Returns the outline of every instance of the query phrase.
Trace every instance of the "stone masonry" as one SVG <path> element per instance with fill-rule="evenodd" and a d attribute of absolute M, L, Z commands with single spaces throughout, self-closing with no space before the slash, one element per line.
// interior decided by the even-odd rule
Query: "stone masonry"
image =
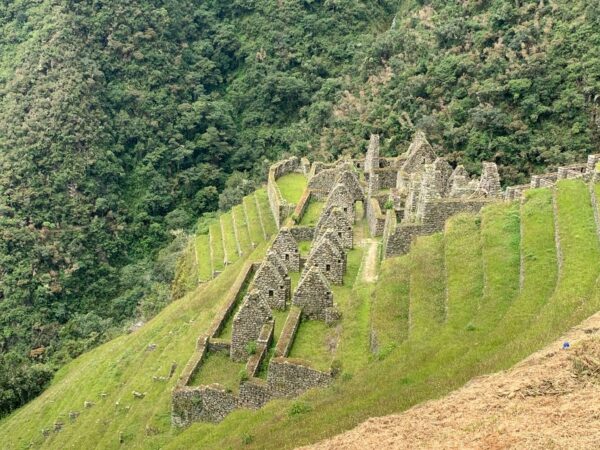
<path fill-rule="evenodd" d="M 303 316 L 312 319 L 325 320 L 327 308 L 333 307 L 333 296 L 327 280 L 322 274 L 320 269 L 315 267 L 310 267 L 304 274 L 292 298 L 292 304 L 302 309 Z"/>
<path fill-rule="evenodd" d="M 281 259 L 289 271 L 294 271 L 296 272 L 300 270 L 300 256 L 298 246 L 296 241 L 288 228 L 281 228 L 270 249 L 275 252 Z"/>
<path fill-rule="evenodd" d="M 314 244 L 306 264 L 306 268 L 310 268 L 314 267 L 320 269 L 321 273 L 332 283 L 337 284 L 342 284 L 346 266 L 346 255 L 342 246 L 333 230 L 329 230 Z"/>
<path fill-rule="evenodd" d="M 251 342 L 255 342 L 258 338 L 260 334 L 264 324 L 272 318 L 272 314 L 269 307 L 258 290 L 254 290 L 245 297 L 243 302 L 233 321 L 233 326 L 231 346 L 231 359 L 235 361 L 245 361 L 248 357 L 247 345 Z"/>
<path fill-rule="evenodd" d="M 274 253 L 270 258 L 266 258 L 258 269 L 254 279 L 254 288 L 258 290 L 271 309 L 277 309 L 282 310 L 286 308 L 287 301 L 290 297 L 291 287 L 291 281 L 289 276 L 284 272 L 282 274 L 281 268 L 271 262 L 275 258 L 279 259 Z"/>
<path fill-rule="evenodd" d="M 339 207 L 331 207 L 323 212 L 315 229 L 315 236 L 317 239 L 327 230 L 334 230 L 341 242 L 344 248 L 349 249 L 353 248 L 353 231 L 352 226 L 347 217 Z"/>
<path fill-rule="evenodd" d="M 339 207 L 347 218 L 350 223 L 354 224 L 355 217 L 354 206 L 354 201 L 348 190 L 345 185 L 338 183 L 334 187 L 329 195 L 325 206 L 325 210 L 326 210 L 332 207 Z"/>

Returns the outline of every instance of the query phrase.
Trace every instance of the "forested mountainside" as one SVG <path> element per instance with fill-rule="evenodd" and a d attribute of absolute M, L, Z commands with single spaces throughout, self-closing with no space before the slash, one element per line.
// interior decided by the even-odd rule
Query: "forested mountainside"
<path fill-rule="evenodd" d="M 504 181 L 521 182 L 526 175 L 562 163 L 579 160 L 600 142 L 600 1 L 498 0 L 463 1 L 363 0 L 103 1 L 84 2 L 19 0 L 0 4 L 0 340 L 0 417 L 38 394 L 58 366 L 117 333 L 134 319 L 151 317 L 171 300 L 170 284 L 177 255 L 186 243 L 185 234 L 204 213 L 231 207 L 263 180 L 269 163 L 287 153 L 324 159 L 363 152 L 369 132 L 381 133 L 383 149 L 389 154 L 400 152 L 418 127 L 424 129 L 439 153 L 476 171 L 481 160 L 497 161 Z"/>
<path fill-rule="evenodd" d="M 263 167 L 293 146 L 296 121 L 319 90 L 327 89 L 327 80 L 339 77 L 352 61 L 355 45 L 392 19 L 394 2 L 338 1 L 333 2 L 257 1 L 42 1 L 20 0 L 0 4 L 0 331 L 0 416 L 36 395 L 59 365 L 122 329 L 123 323 L 137 316 L 150 316 L 170 300 L 170 282 L 177 250 L 182 246 L 183 236 L 176 231 L 189 228 L 200 214 L 230 205 L 252 190 L 254 182 L 264 177 Z M 171 242 L 154 263 L 157 251 Z"/>

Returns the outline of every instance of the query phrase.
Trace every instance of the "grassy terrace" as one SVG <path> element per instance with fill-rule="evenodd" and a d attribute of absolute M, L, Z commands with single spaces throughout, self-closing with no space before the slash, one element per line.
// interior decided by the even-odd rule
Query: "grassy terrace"
<path fill-rule="evenodd" d="M 60 371 L 46 392 L 0 423 L 0 435 L 5 448 L 85 448 L 92 441 L 100 448 L 123 448 L 116 438 L 121 432 L 127 448 L 206 448 L 283 449 L 310 443 L 350 428 L 368 417 L 402 411 L 424 400 L 440 397 L 478 375 L 504 369 L 540 348 L 600 308 L 600 249 L 587 186 L 576 180 L 560 181 L 556 193 L 546 189 L 528 191 L 522 205 L 516 203 L 488 206 L 479 216 L 463 215 L 450 219 L 443 234 L 418 239 L 409 255 L 384 261 L 377 283 L 367 284 L 361 281 L 362 249 L 357 246 L 348 256 L 348 285 L 334 288 L 334 297 L 343 313 L 340 338 L 334 358 L 342 363 L 342 374 L 332 387 L 308 392 L 300 400 L 312 409 L 307 414 L 288 414 L 297 399 L 272 401 L 259 411 L 238 410 L 217 425 L 198 423 L 180 431 L 170 426 L 170 392 L 176 377 L 163 384 L 152 380 L 152 375 L 166 375 L 173 360 L 180 371 L 193 351 L 197 336 L 207 329 L 244 259 L 226 268 L 223 274 L 181 301 L 174 302 L 139 331 L 117 339 L 81 356 Z M 292 351 L 303 353 L 322 337 L 305 344 L 308 334 L 302 329 Z M 556 224 L 562 252 L 560 274 L 555 243 L 553 194 L 557 208 Z M 44 438 L 39 430 L 52 427 L 57 419 L 66 423 L 62 431 Z M 379 346 L 375 358 L 369 351 L 370 326 L 374 327 Z M 232 379 L 240 372 L 230 367 L 217 380 Z M 131 397 L 132 390 L 147 392 L 142 401 Z M 82 413 L 74 423 L 68 420 L 68 410 Z M 95 402 L 94 408 L 81 408 L 85 400 Z M 150 342 L 158 345 L 154 352 L 144 351 Z M 266 249 L 264 244 L 253 256 L 253 260 Z"/>
<path fill-rule="evenodd" d="M 302 195 L 307 185 L 307 179 L 303 174 L 295 173 L 289 173 L 277 179 L 277 184 L 284 200 L 295 205 Z"/>
<path fill-rule="evenodd" d="M 225 258 L 223 243 L 223 239 L 220 225 L 219 221 L 217 221 L 209 226 L 210 241 L 212 253 L 212 265 L 215 271 L 223 271 Z"/>
<path fill-rule="evenodd" d="M 310 320 L 304 320 L 300 324 L 289 355 L 290 358 L 298 358 L 308 361 L 312 367 L 324 371 L 328 370 L 335 355 L 335 347 L 337 340 L 336 329 L 329 326 L 324 321 Z"/>
<path fill-rule="evenodd" d="M 239 391 L 240 374 L 245 365 L 244 363 L 238 363 L 231 360 L 227 354 L 219 352 L 217 353 L 208 353 L 201 365 L 198 371 L 190 382 L 191 386 L 206 385 L 216 383 L 220 384 L 235 393 Z"/>
<path fill-rule="evenodd" d="M 264 236 L 263 229 L 258 211 L 258 206 L 254 195 L 250 195 L 243 198 L 243 208 L 245 212 L 247 219 L 247 223 L 248 227 L 249 237 L 252 242 L 256 244 L 264 240 Z"/>
<path fill-rule="evenodd" d="M 380 277 L 388 282 L 381 286 L 376 295 L 372 296 L 371 315 L 371 324 L 375 338 L 374 348 L 376 352 L 388 350 L 396 346 L 408 338 L 410 291 L 409 283 L 410 275 L 410 260 L 407 255 L 382 261 Z"/>
<path fill-rule="evenodd" d="M 266 191 L 264 188 L 256 191 L 255 196 L 259 211 L 261 220 L 265 231 L 268 236 L 274 235 L 277 231 L 277 226 L 268 202 L 268 196 Z"/>
<path fill-rule="evenodd" d="M 232 220 L 231 212 L 229 212 L 220 216 L 220 220 L 222 229 L 223 237 L 223 243 L 225 250 L 225 260 L 230 264 L 236 261 L 239 257 L 235 234 L 233 225 Z"/>
<path fill-rule="evenodd" d="M 198 263 L 198 277 L 199 281 L 209 281 L 212 277 L 212 264 L 210 256 L 210 247 L 209 236 L 206 234 L 199 234 L 195 236 L 195 246 L 196 256 Z"/>
<path fill-rule="evenodd" d="M 240 248 L 243 254 L 247 254 L 252 249 L 251 241 L 249 233 L 248 226 L 244 212 L 243 205 L 240 204 L 234 207 L 231 212 L 236 227 L 237 235 L 239 242 Z"/>
<path fill-rule="evenodd" d="M 309 202 L 304 214 L 301 219 L 299 225 L 306 226 L 315 226 L 317 223 L 323 209 L 325 203 L 320 201 L 313 201 L 315 200 Z"/>

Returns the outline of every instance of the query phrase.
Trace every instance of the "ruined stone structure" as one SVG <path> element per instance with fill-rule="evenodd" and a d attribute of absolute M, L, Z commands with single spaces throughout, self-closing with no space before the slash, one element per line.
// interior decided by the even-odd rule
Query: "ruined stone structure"
<path fill-rule="evenodd" d="M 254 290 L 245 297 L 243 302 L 233 321 L 233 328 L 231 344 L 231 358 L 235 361 L 245 361 L 248 357 L 247 345 L 251 342 L 255 342 L 258 338 L 263 327 L 268 321 L 272 319 L 272 314 L 268 304 L 265 301 L 263 296 L 258 290 Z"/>
<path fill-rule="evenodd" d="M 279 256 L 289 271 L 294 271 L 296 272 L 300 270 L 300 256 L 297 242 L 292 235 L 288 228 L 281 228 L 270 249 Z"/>
<path fill-rule="evenodd" d="M 351 223 L 339 207 L 333 207 L 325 210 L 322 214 L 314 232 L 315 240 L 321 237 L 327 230 L 331 230 L 335 233 L 345 249 L 349 249 L 353 248 L 353 229 Z"/>
<path fill-rule="evenodd" d="M 272 310 L 273 309 L 284 310 L 290 297 L 291 286 L 291 282 L 290 278 L 287 274 L 287 269 L 280 257 L 274 252 L 270 251 L 265 259 L 258 269 L 254 279 L 254 287 L 259 290 L 260 294 Z"/>
<path fill-rule="evenodd" d="M 327 309 L 333 307 L 333 294 L 330 288 L 327 280 L 320 269 L 321 268 L 311 266 L 304 274 L 293 296 L 292 301 L 293 305 L 301 308 L 304 316 L 308 318 L 320 320 L 325 320 Z"/>
<path fill-rule="evenodd" d="M 342 319 L 335 305 L 331 284 L 342 284 L 346 268 L 346 252 L 355 245 L 353 227 L 357 202 L 363 202 L 367 222 L 372 237 L 382 236 L 384 258 L 407 253 L 415 237 L 441 231 L 447 219 L 460 212 L 477 212 L 490 202 L 519 199 L 526 189 L 552 186 L 560 179 L 600 180 L 600 155 L 590 155 L 586 164 L 575 164 L 559 168 L 557 172 L 532 176 L 530 184 L 509 187 L 502 193 L 498 171 L 495 163 L 483 162 L 480 177 L 471 177 L 461 165 L 453 169 L 444 158 L 438 157 L 422 132 L 418 132 L 406 152 L 394 158 L 381 157 L 379 136 L 372 134 L 365 159 L 341 160 L 331 164 L 316 162 L 311 165 L 306 159 L 291 158 L 274 164 L 269 171 L 268 193 L 279 231 L 263 260 L 246 264 L 231 287 L 207 333 L 199 337 L 196 349 L 182 373 L 172 395 L 172 423 L 177 426 L 185 426 L 195 421 L 217 422 L 237 408 L 259 408 L 273 398 L 297 396 L 308 389 L 330 385 L 334 371 L 320 371 L 310 367 L 310 362 L 288 358 L 303 320 L 321 320 L 329 324 Z M 207 355 L 217 352 L 229 355 L 232 360 L 245 363 L 245 375 L 240 381 L 238 396 L 220 385 L 189 386 Z M 292 172 L 304 173 L 308 179 L 307 188 L 295 206 L 283 201 L 276 182 L 277 178 Z M 326 203 L 315 226 L 297 226 L 312 200 Z M 287 316 L 274 348 L 274 310 L 287 310 Z M 301 272 L 300 280 L 292 295 L 290 272 Z M 312 242 L 308 254 L 300 255 L 299 240 Z M 231 340 L 220 337 L 228 322 L 232 325 Z M 595 221 L 600 224 L 600 213 L 595 205 Z"/>
<path fill-rule="evenodd" d="M 306 268 L 310 268 L 314 267 L 320 270 L 325 278 L 334 284 L 342 284 L 344 275 L 346 268 L 346 254 L 342 244 L 334 230 L 330 229 L 323 233 L 313 245 L 306 264 Z"/>

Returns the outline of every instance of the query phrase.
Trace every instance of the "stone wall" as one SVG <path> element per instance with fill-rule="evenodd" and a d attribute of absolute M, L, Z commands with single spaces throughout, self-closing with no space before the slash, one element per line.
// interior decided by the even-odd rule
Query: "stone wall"
<path fill-rule="evenodd" d="M 181 427 L 186 426 L 193 422 L 201 421 L 212 422 L 220 422 L 228 414 L 238 407 L 238 398 L 218 384 L 213 385 L 196 387 L 188 387 L 174 391 L 172 397 L 172 413 L 171 418 L 173 425 Z"/>
<path fill-rule="evenodd" d="M 354 224 L 355 219 L 354 202 L 347 188 L 342 184 L 337 183 L 334 187 L 328 197 L 324 210 L 334 207 L 339 207 L 351 224 Z"/>
<path fill-rule="evenodd" d="M 369 144 L 365 158 L 364 165 L 364 173 L 371 173 L 374 169 L 379 168 L 380 139 L 378 134 L 371 134 Z"/>
<path fill-rule="evenodd" d="M 273 340 L 274 328 L 274 321 L 270 321 L 264 324 L 257 341 L 257 345 L 256 352 L 252 355 L 251 355 L 246 364 L 246 371 L 249 377 L 255 377 L 264 359 Z"/>
<path fill-rule="evenodd" d="M 292 304 L 302 309 L 303 316 L 313 319 L 321 320 L 325 320 L 325 313 L 327 308 L 333 307 L 333 296 L 327 280 L 323 275 L 319 269 L 313 266 L 306 270 L 292 298 Z"/>
<path fill-rule="evenodd" d="M 304 169 L 297 157 L 293 157 L 274 164 L 269 169 L 267 184 L 267 190 L 269 202 L 271 209 L 277 225 L 279 227 L 288 216 L 293 212 L 295 205 L 288 203 L 282 196 L 277 183 L 277 179 L 289 173 L 298 172 L 302 173 Z"/>
<path fill-rule="evenodd" d="M 407 253 L 410 249 L 411 244 L 417 236 L 427 235 L 443 230 L 446 220 L 452 216 L 462 212 L 467 212 L 476 213 L 484 206 L 490 203 L 490 200 L 485 198 L 469 200 L 445 199 L 427 203 L 424 209 L 423 221 L 419 223 L 401 223 L 397 225 L 395 229 L 391 231 L 384 241 L 384 258 L 401 255 Z"/>
<path fill-rule="evenodd" d="M 284 310 L 291 295 L 291 278 L 286 274 L 281 272 L 279 268 L 268 259 L 265 259 L 257 271 L 253 283 L 253 287 L 258 290 L 271 309 L 275 309 Z"/>
<path fill-rule="evenodd" d="M 317 387 L 324 387 L 328 385 L 332 382 L 332 377 L 330 373 L 322 372 L 312 368 L 305 362 L 297 360 L 292 360 L 284 358 L 273 358 L 270 363 L 267 383 L 271 391 L 272 397 L 293 397 L 301 394 L 307 390 Z"/>
<path fill-rule="evenodd" d="M 310 178 L 308 182 L 308 189 L 312 192 L 316 199 L 322 200 L 328 195 L 335 183 L 335 181 L 338 176 L 338 172 L 337 168 L 328 168 L 320 171 Z"/>
<path fill-rule="evenodd" d="M 317 239 L 327 230 L 334 230 L 342 244 L 344 248 L 349 249 L 353 248 L 353 231 L 351 223 L 348 220 L 339 207 L 334 207 L 328 209 L 323 212 L 318 222 L 313 236 Z"/>
<path fill-rule="evenodd" d="M 367 198 L 366 212 L 370 233 L 373 236 L 381 236 L 385 225 L 385 217 L 382 212 L 379 203 L 377 199 L 373 197 Z"/>
<path fill-rule="evenodd" d="M 265 323 L 272 319 L 272 314 L 269 307 L 258 290 L 252 290 L 245 298 L 243 303 L 234 318 L 233 325 L 230 356 L 233 361 L 246 361 L 248 357 L 247 346 L 250 342 L 256 342 Z"/>
<path fill-rule="evenodd" d="M 288 355 L 300 323 L 302 311 L 299 307 L 292 307 L 288 315 L 278 340 L 275 350 L 275 357 L 285 357 Z"/>
<path fill-rule="evenodd" d="M 312 241 L 315 236 L 315 227 L 307 226 L 297 226 L 289 229 L 290 232 L 294 238 L 297 242 L 302 241 Z"/>
<path fill-rule="evenodd" d="M 382 190 L 389 189 L 396 187 L 397 179 L 397 170 L 390 168 L 374 169 L 370 177 L 377 174 L 378 182 L 378 190 Z"/>
<path fill-rule="evenodd" d="M 342 244 L 334 230 L 329 229 L 324 232 L 317 242 L 314 243 L 305 267 L 305 271 L 313 266 L 319 269 L 328 281 L 335 284 L 342 284 L 344 275 L 346 268 L 346 255 Z"/>
<path fill-rule="evenodd" d="M 240 406 L 243 407 L 253 409 L 258 409 L 272 399 L 271 390 L 266 380 L 253 377 L 240 385 L 239 400 Z"/>
<path fill-rule="evenodd" d="M 343 170 L 339 175 L 336 180 L 336 182 L 345 186 L 348 191 L 349 195 L 353 202 L 362 201 L 364 200 L 364 191 L 359 180 L 357 176 L 353 171 L 349 170 Z"/>
<path fill-rule="evenodd" d="M 281 259 L 289 271 L 296 272 L 300 270 L 300 256 L 298 246 L 296 241 L 288 228 L 281 228 L 270 249 L 275 252 Z"/>

